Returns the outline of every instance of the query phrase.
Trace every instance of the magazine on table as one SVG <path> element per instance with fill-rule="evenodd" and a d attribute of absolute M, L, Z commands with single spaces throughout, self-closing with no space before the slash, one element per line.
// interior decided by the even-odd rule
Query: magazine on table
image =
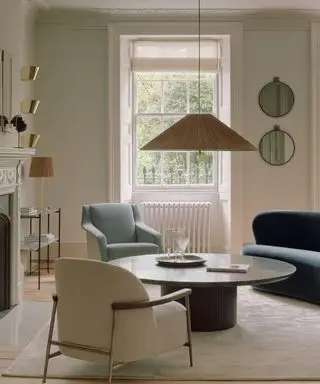
<path fill-rule="evenodd" d="M 207 268 L 207 272 L 224 272 L 241 273 L 245 273 L 249 270 L 250 266 L 249 264 L 225 264 L 227 265 L 208 266 Z"/>

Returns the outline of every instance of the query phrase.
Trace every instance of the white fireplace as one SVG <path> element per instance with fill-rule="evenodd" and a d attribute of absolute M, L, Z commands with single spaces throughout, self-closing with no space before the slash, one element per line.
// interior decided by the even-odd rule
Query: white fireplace
<path fill-rule="evenodd" d="M 35 149 L 24 149 L 8 147 L 0 147 L 0 195 L 10 195 L 11 230 L 10 249 L 10 254 L 11 258 L 10 263 L 10 306 L 18 304 L 22 301 L 23 293 L 23 289 L 24 269 L 21 261 L 20 252 L 20 233 L 21 229 L 20 220 L 20 202 L 22 178 L 21 177 L 21 168 L 23 163 L 34 155 L 35 155 Z"/>

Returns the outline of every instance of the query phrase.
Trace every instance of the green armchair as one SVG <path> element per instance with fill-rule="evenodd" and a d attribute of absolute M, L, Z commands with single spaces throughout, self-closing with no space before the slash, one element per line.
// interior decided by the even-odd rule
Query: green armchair
<path fill-rule="evenodd" d="M 87 242 L 88 258 L 95 259 L 104 261 L 108 261 L 119 258 L 138 255 L 163 253 L 161 234 L 143 223 L 137 206 L 123 203 L 97 203 L 99 204 L 84 205 L 82 209 L 82 228 L 87 232 Z"/>

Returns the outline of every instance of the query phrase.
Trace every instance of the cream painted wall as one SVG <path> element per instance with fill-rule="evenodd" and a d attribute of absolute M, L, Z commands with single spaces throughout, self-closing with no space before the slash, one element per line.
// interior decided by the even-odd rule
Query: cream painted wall
<path fill-rule="evenodd" d="M 38 153 L 54 157 L 56 174 L 54 179 L 46 181 L 46 204 L 63 207 L 63 243 L 81 243 L 86 241 L 80 226 L 81 205 L 90 202 L 107 200 L 107 180 L 106 103 L 107 87 L 106 80 L 107 42 L 105 30 L 76 29 L 64 24 L 59 25 L 55 19 L 55 24 L 38 24 L 36 31 L 37 60 L 41 68 L 40 78 L 36 85 L 37 97 L 42 100 L 41 108 L 36 117 L 36 125 L 38 132 L 42 134 Z M 251 225 L 252 219 L 257 212 L 269 209 L 287 208 L 298 209 L 310 209 L 310 110 L 310 70 L 309 33 L 304 20 L 303 27 L 297 23 L 292 27 L 273 30 L 273 22 L 264 20 L 263 27 L 268 26 L 262 30 L 257 22 L 255 29 L 246 30 L 244 34 L 244 53 L 243 134 L 248 137 L 257 145 L 261 136 L 277 123 L 291 134 L 296 142 L 296 155 L 290 163 L 282 167 L 271 167 L 262 161 L 258 153 L 243 154 L 243 198 L 241 202 L 243 213 L 242 227 L 238 231 L 244 242 L 252 241 Z M 272 119 L 261 112 L 257 103 L 258 92 L 263 85 L 271 80 L 275 75 L 292 86 L 296 96 L 296 105 L 289 115 L 280 119 Z M 90 20 L 90 25 L 94 24 L 94 20 Z"/>
<path fill-rule="evenodd" d="M 311 209 L 311 182 L 310 163 L 311 159 L 310 106 L 310 32 L 306 30 L 274 31 L 267 31 L 246 31 L 244 35 L 245 45 L 244 64 L 244 116 L 243 133 L 251 137 L 257 145 L 262 135 L 272 128 L 276 124 L 293 136 L 296 144 L 296 153 L 292 160 L 284 166 L 270 166 L 261 159 L 258 152 L 254 155 L 248 154 L 243 155 L 244 168 L 243 183 L 243 238 L 245 243 L 253 240 L 251 225 L 254 215 L 260 211 L 272 209 Z M 292 87 L 295 95 L 295 106 L 288 115 L 278 119 L 266 116 L 260 109 L 257 101 L 259 91 L 263 85 L 271 81 L 275 75 Z"/>
<path fill-rule="evenodd" d="M 36 131 L 41 134 L 38 150 L 38 156 L 53 156 L 55 175 L 53 179 L 45 179 L 44 204 L 62 208 L 62 243 L 85 243 L 85 232 L 80 228 L 81 214 L 81 206 L 86 203 L 106 201 L 107 191 L 107 159 L 106 124 L 107 86 L 106 82 L 107 60 L 107 36 L 105 30 L 83 30 L 54 25 L 38 25 L 36 31 L 36 47 L 37 61 L 41 69 L 39 73 L 39 79 L 36 83 L 36 95 L 41 101 L 41 106 L 36 116 Z"/>
<path fill-rule="evenodd" d="M 29 98 L 33 96 L 34 92 L 34 83 L 30 82 L 20 82 L 20 72 L 22 65 L 34 63 L 34 29 L 35 9 L 24 0 L 0 0 L 0 47 L 6 50 L 12 56 L 13 62 L 13 96 L 13 113 L 20 113 L 20 101 L 25 98 Z M 34 205 L 34 193 L 33 182 L 25 178 L 25 183 L 22 188 L 21 205 Z M 17 146 L 17 133 L 6 133 L 0 132 L 0 146 Z M 25 115 L 23 116 L 28 125 L 28 132 L 32 132 L 34 126 L 33 117 Z M 28 173 L 28 162 L 23 169 Z"/>
<path fill-rule="evenodd" d="M 26 65 L 36 65 L 35 52 L 35 10 L 26 4 L 24 2 L 21 11 L 21 66 Z M 35 197 L 35 184 L 34 179 L 30 179 L 28 176 L 30 162 L 26 162 L 23 167 L 23 183 L 21 201 L 21 206 L 36 206 Z M 20 91 L 20 100 L 27 99 L 33 99 L 35 96 L 35 82 L 31 81 L 19 81 Z M 34 132 L 35 126 L 34 115 L 24 115 L 23 117 L 28 126 L 26 133 Z M 41 109 L 41 102 L 39 108 L 39 110 Z M 19 74 L 19 80 L 20 78 L 20 72 Z"/>
<path fill-rule="evenodd" d="M 0 47 L 8 52 L 12 56 L 13 60 L 13 111 L 19 111 L 20 105 L 20 75 L 21 53 L 21 44 L 22 22 L 21 24 L 22 16 L 22 11 L 21 0 L 1 0 L 0 5 Z M 11 134 L 0 132 L 0 146 L 13 146 L 17 144 L 16 134 Z"/>

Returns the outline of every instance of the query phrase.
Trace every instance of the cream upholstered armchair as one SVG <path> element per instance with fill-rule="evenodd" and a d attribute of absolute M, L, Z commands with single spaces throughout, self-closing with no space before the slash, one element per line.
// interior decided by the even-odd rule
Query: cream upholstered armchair
<path fill-rule="evenodd" d="M 184 345 L 189 346 L 189 360 L 192 367 L 191 326 L 190 322 L 189 301 L 190 289 L 182 289 L 174 293 L 154 299 L 150 299 L 145 287 L 135 275 L 125 269 L 100 261 L 84 259 L 63 258 L 57 260 L 55 264 L 56 293 L 53 297 L 53 306 L 49 331 L 43 377 L 43 382 L 46 382 L 49 359 L 61 354 L 82 360 L 104 362 L 109 366 L 109 384 L 112 380 L 112 368 L 118 364 L 151 357 L 180 347 Z M 53 333 L 55 321 L 57 317 L 57 340 L 53 340 Z M 186 307 L 175 301 L 184 297 L 186 301 Z M 51 344 L 59 347 L 59 351 L 51 353 Z"/>
<path fill-rule="evenodd" d="M 119 258 L 138 255 L 163 253 L 161 234 L 143 223 L 137 206 L 124 203 L 96 203 L 98 204 L 84 205 L 82 209 L 82 228 L 86 231 L 87 237 L 87 242 L 88 258 L 93 259 L 107 261 Z"/>

